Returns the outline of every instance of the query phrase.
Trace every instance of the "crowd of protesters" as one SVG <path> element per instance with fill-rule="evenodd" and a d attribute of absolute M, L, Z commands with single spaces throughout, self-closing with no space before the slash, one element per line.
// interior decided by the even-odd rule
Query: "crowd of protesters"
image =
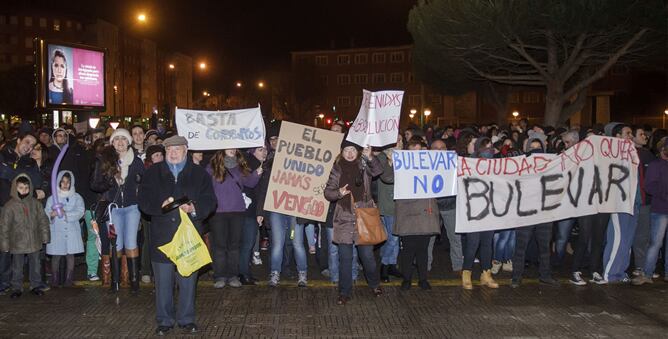
<path fill-rule="evenodd" d="M 308 287 L 308 253 L 316 256 L 317 271 L 339 287 L 338 305 L 349 303 L 354 282 L 363 274 L 373 295 L 383 295 L 381 284 L 389 282 L 391 277 L 401 279 L 401 291 L 412 287 L 413 271 L 417 271 L 417 286 L 425 291 L 431 288 L 428 280 L 436 238 L 447 241 L 452 272 L 459 274 L 463 289 L 474 289 L 473 270 L 479 262 L 481 287 L 499 288 L 493 277 L 503 271 L 512 273 L 511 288 L 521 287 L 525 266 L 537 262 L 540 283 L 558 287 L 557 275 L 569 261 L 568 281 L 575 285 L 621 283 L 644 285 L 662 277 L 668 283 L 668 236 L 668 145 L 666 130 L 615 123 L 586 127 L 558 127 L 531 125 L 524 119 L 504 127 L 492 124 L 451 127 L 408 127 L 394 145 L 378 149 L 364 148 L 344 140 L 323 194 L 331 202 L 326 223 L 263 210 L 281 123 L 268 124 L 265 146 L 251 149 L 228 149 L 202 153 L 187 151 L 187 140 L 161 127 L 147 131 L 140 125 L 115 129 L 94 129 L 80 134 L 71 127 L 34 129 L 28 122 L 5 127 L 0 134 L 0 290 L 17 299 L 22 296 L 24 263 L 28 257 L 30 292 L 39 296 L 54 286 L 73 286 L 75 255 L 84 253 L 87 279 L 112 288 L 128 288 L 138 294 L 140 283 L 155 283 L 159 333 L 167 332 L 175 323 L 194 333 L 194 297 L 197 275 L 183 277 L 174 271 L 172 263 L 156 248 L 170 241 L 179 223 L 173 214 L 164 214 L 160 208 L 186 193 L 192 202 L 181 206 L 204 236 L 212 254 L 213 288 L 252 286 L 262 277 L 252 276 L 252 265 L 264 265 L 259 252 L 268 249 L 267 278 L 269 287 L 280 286 L 281 277 L 296 277 L 298 287 Z M 465 157 L 490 158 L 561 152 L 593 134 L 632 140 L 640 157 L 638 185 L 634 214 L 602 213 L 530 226 L 461 234 L 455 232 L 456 198 L 393 200 L 394 177 L 391 150 L 452 150 Z M 378 246 L 356 246 L 353 204 L 371 204 L 377 203 L 389 239 Z M 174 315 L 172 295 L 175 280 L 179 287 L 179 314 Z M 346 124 L 336 120 L 330 129 L 345 134 Z M 52 171 L 59 154 L 62 158 L 56 172 Z M 117 276 L 111 273 L 113 266 L 120 268 Z M 656 269 L 663 256 L 664 269 Z M 110 233 L 116 246 L 111 248 Z"/>

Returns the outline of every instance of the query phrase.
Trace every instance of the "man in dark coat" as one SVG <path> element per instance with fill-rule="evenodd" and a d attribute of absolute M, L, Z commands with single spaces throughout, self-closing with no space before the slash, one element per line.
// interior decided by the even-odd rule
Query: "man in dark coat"
<path fill-rule="evenodd" d="M 172 329 L 175 322 L 188 333 L 196 333 L 195 316 L 195 296 L 197 280 L 197 272 L 187 277 L 181 276 L 176 270 L 176 266 L 157 248 L 171 241 L 181 222 L 178 208 L 163 214 L 162 207 L 185 196 L 192 202 L 178 207 L 187 213 L 198 231 L 202 232 L 202 221 L 215 211 L 217 199 L 213 190 L 211 177 L 204 169 L 187 159 L 187 140 L 180 136 L 173 136 L 164 141 L 166 152 L 165 161 L 154 165 L 146 171 L 139 189 L 139 204 L 141 211 L 151 217 L 150 232 L 150 254 L 155 280 L 156 302 L 156 317 L 158 324 L 156 334 L 163 335 Z M 175 315 L 173 299 L 174 279 L 178 285 L 179 294 L 178 311 Z"/>

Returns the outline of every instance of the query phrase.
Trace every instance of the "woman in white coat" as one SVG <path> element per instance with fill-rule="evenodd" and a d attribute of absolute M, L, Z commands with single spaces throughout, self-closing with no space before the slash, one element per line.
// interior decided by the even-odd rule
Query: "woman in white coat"
<path fill-rule="evenodd" d="M 83 198 L 75 192 L 75 179 L 71 171 L 60 171 L 57 177 L 58 189 L 47 200 L 45 210 L 50 219 L 51 242 L 46 245 L 46 250 L 47 254 L 52 256 L 51 264 L 52 274 L 51 286 L 56 286 L 60 285 L 59 268 L 60 261 L 62 256 L 66 256 L 67 265 L 64 286 L 73 286 L 74 254 L 85 252 L 84 249 L 79 220 L 83 217 L 85 210 Z M 60 218 L 56 211 L 52 210 L 55 194 L 57 194 L 59 203 L 62 204 L 63 214 Z"/>

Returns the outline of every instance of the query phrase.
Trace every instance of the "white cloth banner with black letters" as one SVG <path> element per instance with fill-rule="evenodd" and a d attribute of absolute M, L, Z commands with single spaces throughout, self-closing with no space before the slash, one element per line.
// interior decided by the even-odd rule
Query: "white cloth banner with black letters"
<path fill-rule="evenodd" d="M 260 108 L 259 106 L 255 108 L 220 111 L 210 111 L 183 109 L 177 108 L 175 112 L 175 120 L 179 136 L 185 137 L 188 141 L 188 148 L 192 150 L 213 150 L 235 148 L 247 148 L 264 146 L 265 140 L 265 128 Z"/>
<path fill-rule="evenodd" d="M 392 156 L 392 161 L 394 172 L 394 199 L 423 199 L 449 196 L 457 194 L 457 154 L 453 151 L 425 150 L 394 150 Z"/>
<path fill-rule="evenodd" d="M 506 229 L 543 223 L 599 213 L 633 213 L 638 181 L 638 155 L 632 141 L 613 137 L 591 136 L 560 154 L 535 154 L 528 156 L 489 159 L 459 157 L 456 232 L 463 233 Z"/>

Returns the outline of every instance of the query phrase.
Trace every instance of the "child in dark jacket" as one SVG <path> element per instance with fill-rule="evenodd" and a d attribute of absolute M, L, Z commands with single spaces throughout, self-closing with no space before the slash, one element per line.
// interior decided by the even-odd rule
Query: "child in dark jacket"
<path fill-rule="evenodd" d="M 19 298 L 22 294 L 24 257 L 28 255 L 31 292 L 36 295 L 43 295 L 46 288 L 41 279 L 40 251 L 43 245 L 50 242 L 50 233 L 49 222 L 41 204 L 33 195 L 33 188 L 30 178 L 25 174 L 19 174 L 12 182 L 9 201 L 4 205 L 0 219 L 0 251 L 12 253 L 12 276 L 11 285 L 12 289 L 11 298 Z"/>

